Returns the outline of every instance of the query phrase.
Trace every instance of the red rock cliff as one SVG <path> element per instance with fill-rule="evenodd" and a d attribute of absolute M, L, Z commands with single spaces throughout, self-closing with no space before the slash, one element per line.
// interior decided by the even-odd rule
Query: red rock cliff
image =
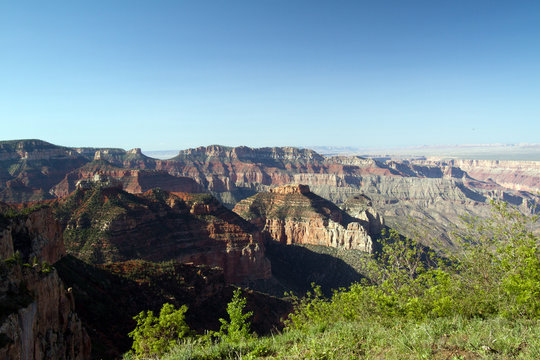
<path fill-rule="evenodd" d="M 91 350 L 89 337 L 84 329 L 78 316 L 75 312 L 72 295 L 64 286 L 55 269 L 43 264 L 56 261 L 64 254 L 62 236 L 59 225 L 55 222 L 49 209 L 42 209 L 26 217 L 22 216 L 15 219 L 0 218 L 0 255 L 1 259 L 12 258 L 13 260 L 0 262 L 0 301 L 2 308 L 8 310 L 0 320 L 0 359 L 22 359 L 26 360 L 41 359 L 89 359 Z M 36 261 L 33 266 L 22 266 L 24 262 L 32 263 L 35 256 Z"/>
<path fill-rule="evenodd" d="M 57 197 L 64 197 L 68 195 L 76 189 L 78 183 L 82 181 L 87 181 L 92 182 L 98 176 L 109 178 L 119 182 L 124 190 L 131 193 L 142 193 L 154 188 L 159 188 L 166 191 L 196 193 L 203 192 L 203 188 L 191 178 L 180 176 L 173 176 L 164 171 L 139 170 L 118 168 L 104 162 L 89 163 L 83 167 L 68 173 L 62 181 L 51 189 L 50 193 Z"/>
<path fill-rule="evenodd" d="M 264 255 L 264 246 L 261 240 L 261 235 L 252 226 L 237 215 L 225 208 L 211 195 L 205 194 L 170 193 L 158 190 L 153 190 L 141 195 L 129 194 L 116 188 L 93 188 L 84 190 L 78 190 L 69 197 L 61 201 L 58 213 L 66 227 L 65 234 L 67 251 L 75 256 L 92 263 L 104 263 L 136 259 L 159 261 L 174 259 L 185 262 L 223 267 L 226 280 L 230 282 L 239 282 L 269 278 L 271 274 L 269 262 Z"/>

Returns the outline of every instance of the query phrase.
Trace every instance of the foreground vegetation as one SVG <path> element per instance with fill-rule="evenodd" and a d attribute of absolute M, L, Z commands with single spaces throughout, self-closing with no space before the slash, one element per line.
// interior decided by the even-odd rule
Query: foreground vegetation
<path fill-rule="evenodd" d="M 159 352 L 135 353 L 142 358 L 159 357 L 166 359 L 250 359 L 254 358 L 283 359 L 301 358 L 310 359 L 464 359 L 540 359 L 540 239 L 530 231 L 530 226 L 537 218 L 525 217 L 503 203 L 496 203 L 492 218 L 487 220 L 469 219 L 465 234 L 458 238 L 460 253 L 442 257 L 422 248 L 413 240 L 403 238 L 395 233 L 388 233 L 383 242 L 382 251 L 366 270 L 370 273 L 370 280 L 335 292 L 331 298 L 324 298 L 317 286 L 303 298 L 292 297 L 296 308 L 286 321 L 286 327 L 282 334 L 259 338 L 246 331 L 250 317 L 242 313 L 243 304 L 237 295 L 228 308 L 231 323 L 237 321 L 234 336 L 224 331 L 197 336 L 175 333 L 174 340 L 166 354 Z"/>
<path fill-rule="evenodd" d="M 466 319 L 459 317 L 431 319 L 419 322 L 407 320 L 385 321 L 370 319 L 341 322 L 328 326 L 313 325 L 301 330 L 290 330 L 272 337 L 250 338 L 236 343 L 220 342 L 211 343 L 201 340 L 188 339 L 182 342 L 161 359 L 166 360 L 195 359 L 253 359 L 258 358 L 277 359 L 443 359 L 540 359 L 540 324 L 535 321 L 515 321 L 501 318 L 483 319 Z"/>

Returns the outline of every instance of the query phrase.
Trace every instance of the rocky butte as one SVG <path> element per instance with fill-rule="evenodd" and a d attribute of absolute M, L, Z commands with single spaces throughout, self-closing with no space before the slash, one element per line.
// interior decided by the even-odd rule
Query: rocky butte
<path fill-rule="evenodd" d="M 269 278 L 271 274 L 270 265 L 264 254 L 264 247 L 260 234 L 253 226 L 225 207 L 209 194 L 172 193 L 156 189 L 137 195 L 127 193 L 114 184 L 110 186 L 101 186 L 97 184 L 87 184 L 56 203 L 56 213 L 65 228 L 64 235 L 67 252 L 82 260 L 95 264 L 100 264 L 137 259 L 152 261 L 175 260 L 186 263 L 218 266 L 223 269 L 227 281 L 236 283 Z"/>
<path fill-rule="evenodd" d="M 311 192 L 308 185 L 286 185 L 279 187 L 272 188 L 267 192 L 263 192 L 241 201 L 235 206 L 234 211 L 257 226 L 267 237 L 284 244 L 306 244 L 335 247 L 336 248 L 361 250 L 365 252 L 373 252 L 373 236 L 379 235 L 383 225 L 381 217 L 370 207 L 357 212 L 357 217 L 353 217 L 329 201 Z"/>

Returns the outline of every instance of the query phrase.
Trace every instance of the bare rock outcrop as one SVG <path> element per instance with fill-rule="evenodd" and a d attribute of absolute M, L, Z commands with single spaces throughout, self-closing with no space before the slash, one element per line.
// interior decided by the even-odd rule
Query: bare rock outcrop
<path fill-rule="evenodd" d="M 78 316 L 75 312 L 72 294 L 66 290 L 55 269 L 47 265 L 59 259 L 64 255 L 62 232 L 59 226 L 54 220 L 49 209 L 42 209 L 25 216 L 19 216 L 13 219 L 0 218 L 0 248 L 2 261 L 0 263 L 0 303 L 2 310 L 0 317 L 0 358 L 29 360 L 40 359 L 89 359 L 91 351 L 90 340 Z"/>
<path fill-rule="evenodd" d="M 446 160 L 435 160 L 430 159 L 426 160 L 416 160 L 415 163 L 423 165 L 430 165 L 445 168 L 458 168 L 465 172 L 472 178 L 485 182 L 492 182 L 504 188 L 519 191 L 526 191 L 534 193 L 540 192 L 540 162 L 536 161 L 510 161 L 488 160 L 462 160 L 458 159 Z"/>
<path fill-rule="evenodd" d="M 377 212 L 373 207 L 372 202 L 370 198 L 364 195 L 355 195 L 347 200 L 341 208 L 353 217 L 364 221 L 369 224 L 369 234 L 380 234 L 384 227 L 384 221 L 380 213 Z"/>
<path fill-rule="evenodd" d="M 307 185 L 285 185 L 285 186 L 273 188 L 269 192 L 261 193 L 240 202 L 235 206 L 234 211 L 257 226 L 266 235 L 272 239 L 284 244 L 306 244 L 327 246 L 345 249 L 355 249 L 367 252 L 373 252 L 373 237 L 382 225 L 379 214 L 372 218 L 366 214 L 366 210 L 360 212 L 362 218 L 354 218 L 329 201 L 322 198 L 312 193 Z M 374 210 L 370 208 L 372 212 L 376 214 Z"/>
<path fill-rule="evenodd" d="M 9 225 L 4 228 L 2 232 L 2 239 L 0 247 L 0 257 L 5 259 L 13 256 L 15 251 L 19 251 L 22 258 L 31 260 L 34 258 L 42 262 L 53 264 L 65 255 L 65 251 L 62 234 L 63 230 L 61 226 L 56 220 L 52 211 L 48 208 L 43 208 L 32 212 L 28 215 L 24 216 L 20 216 L 10 220 Z"/>
<path fill-rule="evenodd" d="M 57 197 L 65 197 L 79 187 L 88 188 L 95 184 L 108 184 L 113 187 L 119 187 L 130 193 L 143 193 L 153 188 L 159 188 L 167 191 L 178 192 L 198 193 L 203 192 L 202 187 L 190 178 L 182 176 L 173 176 L 164 171 L 124 169 L 113 166 L 105 161 L 101 161 L 88 164 L 67 174 L 64 179 L 50 190 L 51 194 Z"/>
<path fill-rule="evenodd" d="M 54 145 L 40 140 L 17 140 L 13 141 L 0 141 L 0 201 L 17 203 L 47 199 L 52 197 L 47 191 L 56 184 L 69 172 L 84 165 L 88 160 L 79 154 L 73 149 Z"/>
<path fill-rule="evenodd" d="M 291 194 L 308 194 L 310 191 L 309 186 L 305 185 L 297 184 L 299 185 L 286 185 L 278 187 L 272 188 L 268 191 L 271 193 L 284 195 Z"/>

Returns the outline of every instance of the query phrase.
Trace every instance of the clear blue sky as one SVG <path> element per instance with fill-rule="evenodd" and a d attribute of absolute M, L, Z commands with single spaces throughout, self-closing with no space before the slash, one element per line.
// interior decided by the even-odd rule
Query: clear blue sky
<path fill-rule="evenodd" d="M 444 144 L 540 142 L 540 1 L 449 1 L 382 1 L 249 0 L 137 1 L 40 1 L 0 1 L 0 139 L 38 138 L 66 146 L 105 146 L 151 150 L 178 149 L 212 144 L 262 146 L 304 146 L 321 145 L 371 147 Z"/>

